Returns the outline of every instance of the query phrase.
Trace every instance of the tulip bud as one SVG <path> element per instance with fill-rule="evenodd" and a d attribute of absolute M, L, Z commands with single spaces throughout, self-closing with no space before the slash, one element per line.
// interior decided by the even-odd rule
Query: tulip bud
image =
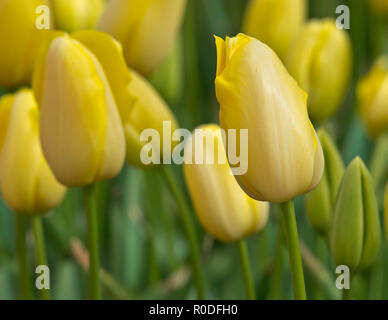
<path fill-rule="evenodd" d="M 290 73 L 304 90 L 309 94 L 308 106 L 309 114 L 312 120 L 316 122 L 323 122 L 335 113 L 342 101 L 349 84 L 352 63 L 351 44 L 348 34 L 343 30 L 338 29 L 334 21 L 330 19 L 320 21 L 314 20 L 304 26 L 291 48 L 287 60 L 287 66 Z"/>
<path fill-rule="evenodd" d="M 132 71 L 132 81 L 130 87 L 131 95 L 136 98 L 132 111 L 124 123 L 124 127 L 127 149 L 126 160 L 129 164 L 141 167 L 145 167 L 140 158 L 141 150 L 147 142 L 141 141 L 140 137 L 143 130 L 148 129 L 154 129 L 158 132 L 159 137 L 163 137 L 163 121 L 169 121 L 171 125 L 171 133 L 175 131 L 178 127 L 178 125 L 173 114 L 170 110 L 168 106 L 152 86 L 141 75 L 134 71 Z M 171 148 L 164 148 L 164 139 L 160 138 L 160 157 L 161 159 L 165 157 L 164 152 L 167 152 L 166 156 L 171 157 L 171 151 L 175 143 L 171 143 Z"/>
<path fill-rule="evenodd" d="M 41 98 L 41 138 L 43 151 L 50 166 L 58 180 L 68 186 L 83 186 L 99 180 L 111 179 L 121 170 L 125 156 L 125 140 L 120 115 L 125 119 L 127 115 L 124 105 L 128 110 L 131 105 L 128 90 L 130 76 L 120 55 L 120 46 L 109 36 L 96 31 L 86 31 L 74 34 L 73 38 L 66 36 L 56 38 L 49 47 L 42 70 L 36 70 L 39 74 L 36 83 L 37 90 L 43 90 L 36 95 Z"/>
<path fill-rule="evenodd" d="M 384 213 L 385 229 L 385 233 L 387 241 L 388 241 L 388 182 L 385 189 L 384 206 Z"/>
<path fill-rule="evenodd" d="M 186 0 L 111 0 L 107 5 L 107 7 L 98 25 L 98 29 L 111 34 L 122 43 L 128 65 L 132 68 L 143 74 L 149 74 L 157 68 L 169 54 L 170 50 L 176 39 L 184 12 Z"/>
<path fill-rule="evenodd" d="M 29 215 L 39 214 L 50 210 L 57 206 L 63 199 L 65 192 L 65 187 L 61 185 L 57 182 L 44 157 L 41 148 L 39 137 L 39 110 L 31 90 L 24 89 L 15 94 L 9 94 L 2 97 L 0 101 L 0 186 L 3 198 L 9 207 L 16 212 Z"/>
<path fill-rule="evenodd" d="M 307 5 L 306 0 L 251 0 L 247 7 L 243 21 L 242 31 L 248 35 L 254 37 L 270 46 L 279 56 L 283 60 L 285 59 L 291 44 L 300 29 L 306 18 L 307 12 Z"/>
<path fill-rule="evenodd" d="M 217 125 L 202 125 L 198 129 L 202 130 L 206 142 L 209 138 L 214 139 L 214 149 L 210 150 L 205 143 L 195 143 L 196 137 L 194 133 L 187 142 L 188 150 L 185 154 L 184 176 L 195 208 L 196 213 L 200 222 L 207 232 L 217 239 L 224 242 L 232 242 L 240 240 L 262 229 L 267 223 L 269 207 L 268 203 L 256 201 L 249 197 L 243 192 L 234 178 L 227 162 L 220 129 Z M 212 163 L 206 162 L 202 164 L 196 164 L 194 160 L 194 155 L 199 153 L 206 154 L 206 159 L 215 159 Z M 217 161 L 223 157 L 225 161 L 221 163 Z"/>
<path fill-rule="evenodd" d="M 380 246 L 380 227 L 377 202 L 374 190 L 371 176 L 361 159 L 357 157 L 350 163 L 345 172 L 338 192 L 330 234 L 330 240 L 331 250 L 335 265 L 345 265 L 349 267 L 351 274 L 370 266 L 376 257 Z"/>
<path fill-rule="evenodd" d="M 318 132 L 318 136 L 322 146 L 325 162 L 325 169 L 321 181 L 315 189 L 306 195 L 305 202 L 307 218 L 314 229 L 321 234 L 325 236 L 327 235 L 329 230 L 335 205 L 335 201 L 338 190 L 344 171 L 344 166 L 338 150 L 329 135 L 321 128 Z"/>
<path fill-rule="evenodd" d="M 376 13 L 384 15 L 388 15 L 388 0 L 369 0 L 370 7 L 376 12 Z"/>
<path fill-rule="evenodd" d="M 369 73 L 360 80 L 356 90 L 358 102 L 358 108 L 359 114 L 366 129 L 369 136 L 375 139 L 384 132 L 388 130 L 388 57 L 384 56 L 379 59 Z"/>
<path fill-rule="evenodd" d="M 94 28 L 97 22 L 102 14 L 105 4 L 105 0 L 53 0 L 53 6 L 55 17 L 55 27 L 68 32 L 72 32 L 84 29 L 90 29 Z"/>
<path fill-rule="evenodd" d="M 248 149 L 248 171 L 244 175 L 235 176 L 240 185 L 249 195 L 257 200 L 275 202 L 285 202 L 313 189 L 319 182 L 323 173 L 324 161 L 321 145 L 308 116 L 306 103 L 307 95 L 289 74 L 277 56 L 268 46 L 257 40 L 240 33 L 234 38 L 228 38 L 224 41 L 216 36 L 217 53 L 218 57 L 215 85 L 217 98 L 221 108 L 220 113 L 220 121 L 222 129 L 247 129 L 249 134 Z"/>
<path fill-rule="evenodd" d="M 0 86 L 9 87 L 16 87 L 30 82 L 34 63 L 38 50 L 40 37 L 45 34 L 45 30 L 39 30 L 36 26 L 36 21 L 38 16 L 36 13 L 36 8 L 47 3 L 47 1 L 41 0 L 0 0 Z"/>

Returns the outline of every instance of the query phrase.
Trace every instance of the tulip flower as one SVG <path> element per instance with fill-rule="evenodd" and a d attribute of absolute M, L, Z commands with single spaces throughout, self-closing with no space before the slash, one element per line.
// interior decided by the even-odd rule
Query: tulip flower
<path fill-rule="evenodd" d="M 207 232 L 217 239 L 224 242 L 234 242 L 242 239 L 260 230 L 265 226 L 268 216 L 268 211 L 269 207 L 268 203 L 254 200 L 246 195 L 241 189 L 231 173 L 230 168 L 227 162 L 222 163 L 218 163 L 218 154 L 223 152 L 225 160 L 226 157 L 221 135 L 220 128 L 216 125 L 204 125 L 197 128 L 203 131 L 206 137 L 214 137 L 214 163 L 196 164 L 193 157 L 195 153 L 199 153 L 206 152 L 206 144 L 195 143 L 196 138 L 194 133 L 187 142 L 189 147 L 189 152 L 185 153 L 184 175 L 199 220 Z M 198 149 L 202 147 L 203 151 Z"/>
<path fill-rule="evenodd" d="M 388 0 L 369 0 L 370 7 L 377 13 L 385 15 L 388 15 Z"/>
<path fill-rule="evenodd" d="M 2 97 L 0 101 L 0 187 L 3 198 L 9 207 L 16 212 L 27 215 L 35 215 L 43 213 L 52 209 L 58 205 L 62 201 L 66 188 L 57 182 L 43 155 L 40 143 L 39 134 L 39 110 L 32 91 L 28 89 L 24 89 L 14 94 L 8 94 Z"/>
<path fill-rule="evenodd" d="M 243 22 L 242 31 L 248 35 L 254 37 L 270 46 L 279 56 L 283 61 L 286 57 L 292 42 L 302 26 L 306 18 L 307 12 L 307 5 L 306 0 L 251 0 L 247 6 Z"/>
<path fill-rule="evenodd" d="M 318 20 L 313 20 L 304 26 L 291 48 L 287 58 L 287 66 L 290 73 L 304 90 L 309 94 L 308 106 L 309 114 L 312 120 L 316 122 L 323 122 L 335 113 L 343 99 L 349 84 L 352 63 L 351 44 L 348 34 L 343 30 L 338 29 L 334 21 L 330 19 L 320 21 Z"/>
<path fill-rule="evenodd" d="M 350 164 L 345 171 L 338 193 L 334 213 L 333 221 L 330 233 L 330 240 L 331 250 L 335 265 L 344 265 L 348 266 L 352 274 L 366 268 L 372 264 L 376 257 L 380 246 L 380 226 L 377 201 L 374 191 L 372 179 L 368 170 L 360 158 L 356 157 Z"/>
<path fill-rule="evenodd" d="M 34 84 L 36 95 L 41 103 L 41 127 L 40 131 L 43 150 L 49 164 L 58 180 L 68 186 L 82 186 L 90 184 L 95 181 L 109 179 L 115 176 L 121 170 L 125 156 L 125 139 L 121 120 L 128 116 L 133 100 L 129 93 L 129 85 L 131 77 L 121 53 L 121 46 L 109 36 L 97 31 L 81 31 L 70 36 L 61 36 L 52 41 L 41 67 L 37 69 Z"/>
<path fill-rule="evenodd" d="M 56 28 L 70 32 L 72 32 L 84 29 L 89 29 L 94 28 L 99 19 L 102 15 L 105 4 L 105 0 L 52 0 L 55 18 L 55 24 Z"/>
<path fill-rule="evenodd" d="M 40 5 L 48 4 L 45 0 L 0 0 L 0 86 L 7 87 L 14 87 L 29 83 L 31 79 L 34 64 L 39 48 L 40 37 L 45 34 L 45 30 L 39 30 L 36 26 L 36 20 L 38 16 L 35 9 Z"/>
<path fill-rule="evenodd" d="M 329 135 L 322 128 L 317 132 L 322 146 L 325 162 L 325 169 L 321 181 L 315 189 L 306 195 L 305 200 L 306 211 L 307 217 L 310 223 L 315 230 L 324 236 L 328 235 L 335 203 L 337 193 L 344 171 L 344 166 L 339 152 Z"/>
<path fill-rule="evenodd" d="M 143 74 L 148 74 L 155 70 L 163 61 L 168 55 L 177 37 L 179 29 L 184 13 L 186 0 L 111 0 L 107 5 L 107 7 L 98 25 L 98 29 L 111 34 L 123 45 L 126 59 L 129 66 L 134 69 Z"/>
<path fill-rule="evenodd" d="M 280 60 L 270 48 L 261 42 L 242 33 L 233 38 L 228 38 L 224 41 L 216 36 L 217 53 L 218 57 L 216 78 L 215 83 L 217 99 L 221 106 L 220 115 L 220 121 L 222 129 L 248 129 L 249 136 L 248 147 L 248 161 L 249 167 L 247 173 L 236 177 L 241 187 L 254 199 L 279 203 L 285 202 L 313 189 L 319 182 L 323 173 L 324 161 L 321 145 L 308 116 L 306 103 L 307 95 L 297 84 L 295 80 L 290 76 Z"/>
<path fill-rule="evenodd" d="M 364 125 L 369 136 L 374 139 L 381 135 L 384 132 L 388 130 L 388 57 L 384 56 L 377 61 L 369 73 L 360 80 L 357 87 L 358 111 Z"/>
<path fill-rule="evenodd" d="M 168 106 L 153 87 L 141 75 L 134 71 L 132 71 L 132 81 L 130 85 L 130 91 L 131 95 L 135 100 L 131 112 L 124 122 L 124 127 L 127 149 L 126 159 L 127 163 L 141 167 L 147 166 L 140 159 L 141 150 L 146 143 L 141 141 L 140 136 L 143 130 L 148 129 L 156 129 L 161 138 L 163 135 L 163 124 L 165 120 L 171 123 L 171 132 L 174 132 L 178 127 L 178 125 L 173 114 L 170 110 Z M 170 148 L 164 148 L 163 139 L 160 139 L 160 158 L 171 157 L 171 152 Z M 176 144 L 171 142 L 172 146 Z M 165 155 L 164 152 L 170 153 Z"/>

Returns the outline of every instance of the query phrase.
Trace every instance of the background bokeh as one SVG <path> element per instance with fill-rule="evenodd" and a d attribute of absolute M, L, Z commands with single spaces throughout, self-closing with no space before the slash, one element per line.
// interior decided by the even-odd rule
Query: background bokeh
<path fill-rule="evenodd" d="M 99 221 L 101 264 L 104 269 L 103 278 L 104 297 L 115 299 L 119 290 L 124 297 L 136 299 L 182 299 L 195 298 L 195 290 L 190 279 L 189 252 L 182 230 L 175 203 L 158 171 L 146 171 L 126 166 L 120 175 L 112 181 L 98 183 Z M 151 76 L 151 81 L 170 105 L 182 128 L 192 129 L 198 125 L 210 122 L 218 122 L 219 107 L 215 98 L 214 83 L 216 64 L 216 53 L 213 35 L 223 37 L 236 35 L 239 31 L 247 0 L 189 0 L 181 34 L 169 58 L 159 70 Z M 381 17 L 370 11 L 366 0 L 309 0 L 309 18 L 336 17 L 335 8 L 342 3 L 351 8 L 351 27 L 349 31 L 353 43 L 354 69 L 352 85 L 343 104 L 330 123 L 330 128 L 346 165 L 356 154 L 369 163 L 373 144 L 367 137 L 355 112 L 354 84 L 371 66 L 376 57 L 387 50 L 387 26 Z M 86 218 L 83 213 L 82 189 L 73 189 L 68 191 L 66 198 L 59 208 L 44 217 L 44 227 L 51 277 L 51 292 L 54 299 L 81 299 L 87 296 L 87 275 L 82 266 L 83 253 L 79 246 L 86 243 Z M 278 208 L 272 205 L 269 223 L 264 230 L 248 239 L 258 299 L 290 299 L 292 295 L 287 253 L 277 227 Z M 225 299 L 240 299 L 245 297 L 236 247 L 223 244 L 206 235 L 196 219 L 196 224 L 203 252 L 203 265 L 206 281 L 208 298 Z M 0 299 L 17 299 L 17 266 L 14 243 L 14 216 L 0 199 Z M 330 261 L 328 249 L 320 238 L 316 236 L 304 215 L 302 199 L 297 199 L 296 208 L 299 232 L 303 242 L 309 250 L 322 257 L 328 273 L 322 272 L 321 276 L 331 278 L 334 285 L 335 273 Z M 356 278 L 353 293 L 355 297 L 388 299 L 388 273 L 377 266 Z M 333 298 L 333 291 L 322 289 L 307 268 L 306 283 L 310 298 Z M 189 200 L 180 168 L 174 167 L 186 196 Z M 388 266 L 388 252 L 385 241 L 382 258 Z M 33 247 L 32 234 L 28 234 L 28 246 Z M 33 249 L 30 254 L 33 261 Z"/>

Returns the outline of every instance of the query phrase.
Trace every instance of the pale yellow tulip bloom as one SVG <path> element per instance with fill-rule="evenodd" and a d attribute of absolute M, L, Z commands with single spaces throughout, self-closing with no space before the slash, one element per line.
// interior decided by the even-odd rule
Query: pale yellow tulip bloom
<path fill-rule="evenodd" d="M 109 33 L 122 43 L 128 65 L 132 68 L 143 74 L 148 74 L 155 70 L 163 61 L 168 55 L 177 37 L 183 16 L 186 3 L 186 0 L 111 0 L 107 5 L 107 7 L 98 25 L 98 29 Z"/>
<path fill-rule="evenodd" d="M 41 138 L 43 150 L 49 164 L 58 180 L 68 186 L 83 186 L 99 180 L 111 179 L 121 170 L 125 157 L 125 139 L 120 116 L 126 117 L 125 104 L 129 111 L 132 101 L 128 93 L 130 74 L 120 56 L 120 46 L 107 35 L 94 31 L 85 31 L 73 35 L 73 37 L 63 36 L 56 38 L 50 45 L 41 70 L 37 70 L 38 74 L 35 81 L 37 96 L 41 98 Z"/>
<path fill-rule="evenodd" d="M 352 52 L 350 39 L 346 31 L 337 28 L 334 20 L 327 19 L 325 20 L 313 20 L 305 25 L 291 47 L 286 64 L 290 73 L 304 90 L 309 94 L 308 105 L 309 114 L 312 120 L 316 122 L 323 122 L 331 116 L 337 111 L 343 100 L 349 84 L 352 62 Z"/>
<path fill-rule="evenodd" d="M 358 108 L 359 114 L 369 136 L 374 139 L 384 132 L 388 130 L 388 57 L 384 56 L 377 61 L 369 73 L 360 80 L 357 87 Z"/>
<path fill-rule="evenodd" d="M 25 89 L 15 94 L 8 94 L 2 97 L 0 101 L 0 187 L 3 198 L 9 207 L 16 212 L 29 215 L 41 214 L 59 205 L 63 198 L 65 193 L 66 188 L 57 182 L 46 161 L 43 155 L 40 143 L 39 134 L 39 110 L 32 91 Z"/>
<path fill-rule="evenodd" d="M 293 40 L 299 31 L 306 18 L 307 12 L 307 4 L 306 0 L 251 0 L 247 6 L 243 21 L 242 32 L 250 36 L 254 37 L 270 46 L 279 56 L 283 60 L 286 58 L 288 51 Z"/>
<path fill-rule="evenodd" d="M 202 145 L 202 150 L 198 149 L 201 145 L 195 143 L 195 135 L 192 135 L 187 142 L 188 146 L 192 146 L 185 155 L 184 175 L 199 221 L 208 233 L 217 239 L 224 242 L 232 242 L 240 240 L 262 229 L 266 224 L 268 218 L 269 206 L 267 202 L 256 201 L 245 194 L 236 181 L 233 176 L 226 160 L 223 164 L 218 162 L 218 154 L 221 153 L 225 154 L 220 129 L 217 125 L 212 124 L 200 126 L 198 129 L 203 130 L 205 136 L 214 137 L 214 163 L 195 164 L 194 153 L 206 153 L 206 144 Z"/>
<path fill-rule="evenodd" d="M 164 147 L 163 142 L 163 122 L 168 120 L 171 125 L 171 132 L 173 133 L 178 127 L 176 119 L 166 103 L 148 81 L 135 71 L 132 71 L 132 81 L 130 87 L 130 93 L 135 99 L 132 111 L 124 123 L 124 128 L 127 147 L 127 154 L 126 159 L 127 163 L 142 167 L 145 165 L 141 162 L 140 155 L 141 149 L 147 143 L 140 140 L 140 136 L 143 130 L 148 129 L 155 129 L 158 133 L 160 137 L 160 157 L 163 158 Z M 171 148 L 173 148 L 176 143 L 171 141 Z M 167 148 L 165 152 L 170 152 Z"/>
<path fill-rule="evenodd" d="M 307 111 L 307 95 L 289 74 L 276 54 L 265 44 L 242 33 L 232 38 L 227 37 L 225 41 L 220 38 L 216 37 L 217 52 L 218 59 L 215 83 L 217 99 L 221 106 L 220 115 L 220 121 L 222 129 L 247 129 L 249 134 L 248 145 L 248 173 L 235 177 L 242 188 L 252 197 L 258 200 L 274 202 L 285 202 L 311 190 L 319 183 L 323 172 L 324 162 L 323 153 L 319 140 L 309 119 Z"/>
<path fill-rule="evenodd" d="M 51 0 L 55 18 L 55 27 L 59 29 L 64 30 L 68 32 L 72 32 L 85 29 L 89 29 L 94 28 L 102 14 L 105 6 L 105 0 Z"/>
<path fill-rule="evenodd" d="M 375 12 L 379 14 L 388 15 L 388 0 L 369 0 L 369 3 L 371 7 Z"/>

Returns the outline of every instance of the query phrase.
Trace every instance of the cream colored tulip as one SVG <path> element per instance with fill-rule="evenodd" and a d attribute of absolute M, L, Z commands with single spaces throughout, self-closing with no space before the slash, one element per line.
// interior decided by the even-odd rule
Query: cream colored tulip
<path fill-rule="evenodd" d="M 9 207 L 16 212 L 29 215 L 41 214 L 57 206 L 62 201 L 66 188 L 57 182 L 44 157 L 42 151 L 39 138 L 39 110 L 32 91 L 24 89 L 14 94 L 9 94 L 2 97 L 0 101 L 0 187 L 3 198 Z"/>
<path fill-rule="evenodd" d="M 324 20 L 313 20 L 305 25 L 291 47 L 286 64 L 290 73 L 304 90 L 309 94 L 308 105 L 309 114 L 312 120 L 316 122 L 323 122 L 335 113 L 343 100 L 349 84 L 352 62 L 352 52 L 350 39 L 346 31 L 337 28 L 334 20 L 328 19 Z"/>
<path fill-rule="evenodd" d="M 214 137 L 214 163 L 195 164 L 194 153 L 206 152 L 206 145 L 195 144 L 195 135 L 193 134 L 187 142 L 188 146 L 192 146 L 185 155 L 184 176 L 199 220 L 207 232 L 217 239 L 224 242 L 232 242 L 240 240 L 262 229 L 266 224 L 268 217 L 269 203 L 257 201 L 247 196 L 240 187 L 234 178 L 227 162 L 223 145 L 220 129 L 217 125 L 210 124 L 201 126 L 197 129 L 203 130 L 206 137 Z M 218 153 L 224 153 L 225 163 L 218 163 Z"/>
<path fill-rule="evenodd" d="M 306 0 L 251 0 L 247 6 L 243 22 L 242 31 L 248 35 L 254 37 L 270 46 L 284 61 L 286 57 L 289 49 L 292 42 L 302 26 L 306 18 L 307 12 L 307 4 Z"/>
<path fill-rule="evenodd" d="M 307 111 L 307 95 L 289 74 L 273 50 L 261 42 L 244 34 L 240 34 L 235 37 L 223 39 L 216 37 L 217 53 L 218 58 L 215 83 L 217 100 L 220 104 L 220 121 L 222 129 L 248 129 L 249 138 L 248 147 L 248 173 L 235 177 L 242 188 L 252 197 L 258 200 L 274 202 L 285 202 L 311 190 L 319 183 L 323 172 L 324 162 L 323 154 L 320 142 L 309 119 Z"/>
<path fill-rule="evenodd" d="M 49 164 L 58 180 L 68 186 L 83 186 L 99 180 L 109 179 L 115 176 L 122 168 L 125 156 L 125 139 L 120 116 L 125 117 L 127 111 L 124 106 L 130 108 L 132 101 L 128 93 L 130 75 L 123 60 L 120 60 L 120 46 L 115 42 L 109 36 L 96 31 L 84 31 L 70 36 L 62 36 L 55 39 L 50 45 L 41 70 L 37 70 L 38 74 L 35 83 L 37 95 L 41 100 L 41 138 L 43 150 Z"/>
<path fill-rule="evenodd" d="M 379 59 L 369 73 L 360 80 L 356 90 L 358 101 L 358 110 L 363 123 L 368 133 L 371 138 L 376 138 L 384 132 L 388 130 L 388 57 L 384 56 Z"/>
<path fill-rule="evenodd" d="M 105 0 L 51 0 L 52 2 L 55 18 L 55 27 L 68 32 L 72 32 L 84 29 L 89 29 L 94 28 L 102 14 L 105 6 Z"/>
<path fill-rule="evenodd" d="M 143 167 L 146 165 L 141 162 L 140 155 L 141 150 L 146 143 L 140 140 L 140 136 L 143 130 L 148 129 L 156 129 L 161 139 L 160 152 L 160 158 L 164 158 L 163 135 L 163 121 L 169 121 L 171 125 L 171 131 L 172 133 L 179 127 L 173 114 L 166 103 L 148 81 L 135 71 L 132 71 L 132 81 L 130 85 L 130 93 L 135 99 L 135 101 L 130 114 L 124 122 L 124 126 L 127 148 L 127 154 L 126 159 L 127 163 L 138 166 Z M 176 143 L 171 142 L 172 148 Z M 164 152 L 170 152 L 167 148 Z"/>
<path fill-rule="evenodd" d="M 112 35 L 122 43 L 128 65 L 132 68 L 143 74 L 148 74 L 155 70 L 163 61 L 168 55 L 177 37 L 183 16 L 186 3 L 187 0 L 110 0 L 98 26 L 99 30 L 104 31 Z"/>

